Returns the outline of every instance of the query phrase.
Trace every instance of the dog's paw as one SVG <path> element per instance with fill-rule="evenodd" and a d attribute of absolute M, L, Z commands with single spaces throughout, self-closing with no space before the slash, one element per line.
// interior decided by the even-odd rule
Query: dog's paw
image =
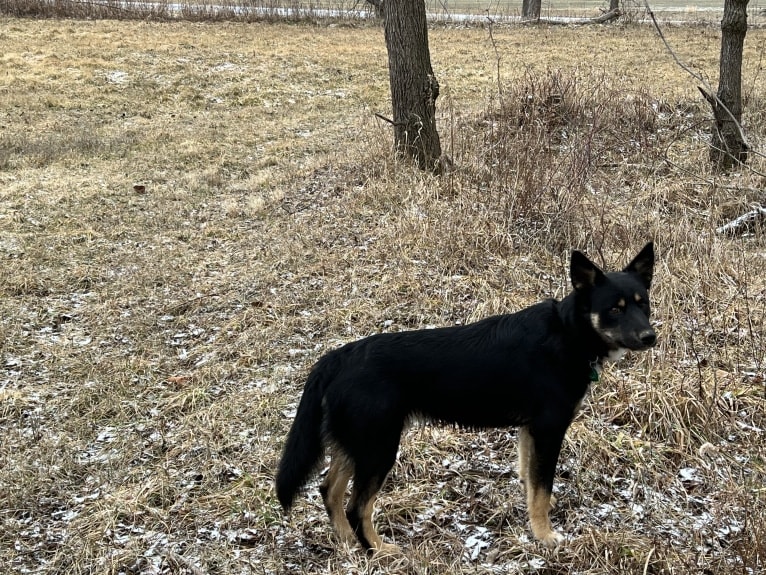
<path fill-rule="evenodd" d="M 551 495 L 550 498 L 550 509 L 553 509 L 557 503 L 557 499 L 555 495 Z"/>
<path fill-rule="evenodd" d="M 375 557 L 387 556 L 402 555 L 402 550 L 398 545 L 386 543 L 381 542 L 380 545 L 374 548 L 373 549 Z"/>
<path fill-rule="evenodd" d="M 538 538 L 541 543 L 545 546 L 549 548 L 553 548 L 561 544 L 565 541 L 565 536 L 558 532 L 551 530 L 550 532 Z"/>

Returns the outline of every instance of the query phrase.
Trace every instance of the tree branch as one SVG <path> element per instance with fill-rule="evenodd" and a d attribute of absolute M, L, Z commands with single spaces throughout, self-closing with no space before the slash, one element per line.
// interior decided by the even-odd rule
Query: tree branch
<path fill-rule="evenodd" d="M 742 141 L 748 149 L 752 149 L 748 142 L 741 124 L 737 120 L 729 109 L 718 97 L 716 92 L 702 76 L 692 70 L 682 62 L 681 62 L 665 37 L 661 29 L 649 4 L 648 0 L 644 0 L 645 7 L 660 38 L 676 64 L 704 86 L 704 92 L 701 87 L 700 90 L 707 101 L 713 105 L 710 99 L 711 97 L 715 102 L 715 106 L 720 106 L 726 113 L 737 128 L 740 134 Z M 704 95 L 706 91 L 708 95 Z"/>

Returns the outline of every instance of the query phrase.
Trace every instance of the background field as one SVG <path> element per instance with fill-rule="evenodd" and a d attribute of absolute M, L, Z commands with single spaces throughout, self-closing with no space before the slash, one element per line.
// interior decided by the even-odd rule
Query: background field
<path fill-rule="evenodd" d="M 693 81 L 676 67 L 648 26 L 493 28 L 435 27 L 431 32 L 432 60 L 443 90 L 438 105 L 443 144 L 456 170 L 438 180 L 392 159 L 389 128 L 372 113 L 390 114 L 383 32 L 373 25 L 1 20 L 0 31 L 0 562 L 6 572 L 31 573 L 690 573 L 762 573 L 766 554 L 765 367 L 766 249 L 762 227 L 726 238 L 715 228 L 764 199 L 764 160 L 757 152 L 749 169 L 726 176 L 712 174 L 706 162 L 709 113 Z M 272 491 L 273 471 L 308 369 L 323 351 L 368 333 L 471 321 L 566 293 L 568 252 L 579 247 L 609 269 L 625 263 L 650 237 L 656 239 L 659 259 L 653 293 L 659 344 L 651 353 L 628 358 L 606 370 L 568 436 L 556 484 L 559 504 L 552 518 L 571 537 L 567 546 L 549 552 L 530 541 L 521 487 L 515 473 L 515 431 L 471 432 L 423 425 L 409 432 L 380 502 L 379 525 L 385 537 L 405 547 L 405 557 L 383 562 L 335 545 L 314 484 L 285 518 Z M 748 32 L 744 69 L 745 127 L 755 151 L 763 152 L 765 117 L 764 32 Z M 670 27 L 665 33 L 684 61 L 715 85 L 720 38 L 713 27 Z"/>
<path fill-rule="evenodd" d="M 296 21 L 325 20 L 329 17 L 339 20 L 352 21 L 366 20 L 374 18 L 374 6 L 364 0 L 1 0 L 0 12 L 6 15 L 61 18 L 76 17 L 85 19 L 102 18 L 153 20 L 181 19 L 207 21 L 219 20 L 260 21 Z M 521 22 L 522 0 L 424 0 L 430 21 L 459 23 L 469 21 Z M 698 0 L 691 2 L 676 0 L 654 0 L 647 3 L 657 19 L 669 23 L 720 23 L 723 11 L 723 0 Z M 589 19 L 599 16 L 608 10 L 609 2 L 605 0 L 556 0 L 543 2 L 540 15 L 543 20 L 559 22 Z M 648 22 L 650 17 L 645 0 L 622 0 L 620 4 L 623 22 Z M 748 26 L 762 26 L 766 20 L 766 10 L 761 0 L 751 0 L 748 5 Z"/>

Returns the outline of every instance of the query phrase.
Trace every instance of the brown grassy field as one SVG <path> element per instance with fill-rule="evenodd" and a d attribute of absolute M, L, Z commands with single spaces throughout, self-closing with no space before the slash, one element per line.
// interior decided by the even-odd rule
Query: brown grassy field
<path fill-rule="evenodd" d="M 675 66 L 649 27 L 510 27 L 487 29 L 437 27 L 430 32 L 433 64 L 442 86 L 438 118 L 444 146 L 456 169 L 437 180 L 392 157 L 390 129 L 372 114 L 390 115 L 383 31 L 371 26 L 1 19 L 0 28 L 0 562 L 2 572 L 67 574 L 404 573 L 760 573 L 766 566 L 766 335 L 766 245 L 762 226 L 732 237 L 716 233 L 716 228 L 764 199 L 766 88 L 762 59 L 766 32 L 748 33 L 744 70 L 745 126 L 755 152 L 748 170 L 717 176 L 707 165 L 708 111 L 691 79 Z M 409 432 L 380 501 L 379 527 L 386 538 L 404 547 L 404 556 L 383 561 L 336 545 L 314 484 L 289 517 L 282 516 L 272 489 L 275 465 L 308 369 L 324 350 L 370 333 L 475 320 L 567 293 L 568 252 L 580 248 L 609 269 L 623 262 L 652 237 L 659 257 L 653 294 L 659 345 L 607 369 L 566 439 L 557 480 L 554 523 L 570 536 L 567 545 L 551 552 L 530 541 L 522 490 L 515 473 L 515 431 L 477 432 L 423 425 Z M 672 27 L 665 32 L 683 60 L 716 85 L 719 38 L 713 27 Z"/>
<path fill-rule="evenodd" d="M 308 21 L 331 18 L 341 21 L 356 23 L 374 17 L 374 6 L 365 0 L 151 0 L 1 0 L 0 14 L 29 17 L 98 19 L 106 18 L 148 20 L 245 21 Z M 723 11 L 723 3 L 719 0 L 620 0 L 621 19 L 623 23 L 649 22 L 649 9 L 659 20 L 672 23 L 720 24 Z M 479 23 L 490 18 L 496 21 L 520 21 L 523 0 L 507 0 L 500 2 L 489 0 L 424 0 L 429 19 L 436 22 L 464 22 L 467 18 Z M 608 10 L 608 0 L 556 0 L 541 3 L 541 19 L 587 19 L 599 16 Z M 748 26 L 763 26 L 766 21 L 766 10 L 755 0 L 748 5 Z"/>

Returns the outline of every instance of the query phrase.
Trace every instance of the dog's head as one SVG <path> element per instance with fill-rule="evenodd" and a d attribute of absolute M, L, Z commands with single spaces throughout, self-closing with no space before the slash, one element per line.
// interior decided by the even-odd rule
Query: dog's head
<path fill-rule="evenodd" d="M 574 251 L 571 258 L 570 269 L 571 281 L 583 304 L 588 306 L 588 313 L 592 327 L 605 343 L 611 352 L 618 356 L 622 350 L 645 350 L 656 344 L 656 335 L 649 322 L 650 306 L 648 291 L 652 281 L 654 264 L 654 252 L 653 243 L 649 242 L 639 253 L 621 272 L 605 273 L 580 252 Z"/>

